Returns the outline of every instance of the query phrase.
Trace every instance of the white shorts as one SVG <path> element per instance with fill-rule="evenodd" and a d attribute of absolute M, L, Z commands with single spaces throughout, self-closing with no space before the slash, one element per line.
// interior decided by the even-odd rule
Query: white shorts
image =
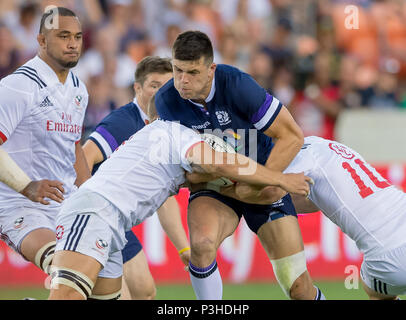
<path fill-rule="evenodd" d="M 121 212 L 111 203 L 101 196 L 86 189 L 80 189 L 64 203 L 56 220 L 56 251 L 68 250 L 78 252 L 96 259 L 103 267 L 98 277 L 109 278 L 119 278 L 122 274 L 122 255 L 121 251 L 124 247 L 127 241 L 125 237 L 124 225 L 121 221 Z"/>
<path fill-rule="evenodd" d="M 55 231 L 55 219 L 58 211 L 53 210 L 41 210 L 37 208 L 33 208 L 22 206 L 16 208 L 0 210 L 0 239 L 17 252 L 21 254 L 20 249 L 23 239 L 31 232 L 37 229 L 44 228 Z"/>
<path fill-rule="evenodd" d="M 365 257 L 361 266 L 361 277 L 365 284 L 371 289 L 379 293 L 393 296 L 406 294 L 406 244 L 399 247 L 380 254 Z"/>

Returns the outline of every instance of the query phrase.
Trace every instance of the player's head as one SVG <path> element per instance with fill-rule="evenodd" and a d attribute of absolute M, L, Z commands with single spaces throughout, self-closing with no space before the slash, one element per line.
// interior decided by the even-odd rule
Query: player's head
<path fill-rule="evenodd" d="M 81 55 L 82 47 L 82 29 L 80 21 L 74 12 L 69 9 L 62 7 L 56 7 L 52 6 L 44 12 L 41 19 L 39 32 L 37 39 L 40 46 L 40 53 L 41 57 L 45 57 L 51 61 L 49 62 L 56 64 L 56 67 L 67 69 L 75 67 Z"/>
<path fill-rule="evenodd" d="M 216 66 L 213 62 L 214 56 L 212 43 L 205 33 L 198 31 L 187 31 L 178 35 L 172 48 L 174 85 L 182 98 L 187 99 L 203 100 L 207 98 L 211 88 L 211 84 L 213 79 Z"/>
<path fill-rule="evenodd" d="M 169 59 L 165 58 L 161 58 L 157 56 L 147 56 L 140 61 L 137 65 L 135 75 L 135 79 L 134 88 L 138 103 L 139 103 L 141 108 L 147 108 L 148 103 L 151 98 L 160 87 L 165 84 L 168 80 L 172 78 L 172 65 Z"/>

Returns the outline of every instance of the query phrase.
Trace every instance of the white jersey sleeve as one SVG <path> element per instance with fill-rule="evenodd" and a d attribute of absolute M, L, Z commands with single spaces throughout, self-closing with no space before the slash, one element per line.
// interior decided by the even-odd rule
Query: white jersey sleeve
<path fill-rule="evenodd" d="M 180 163 L 183 169 L 184 169 L 189 172 L 191 172 L 192 171 L 191 164 L 187 158 L 188 153 L 192 147 L 193 147 L 197 144 L 205 142 L 204 141 L 200 135 L 200 134 L 189 128 L 179 124 L 181 135 L 180 144 L 179 149 L 180 147 Z"/>
<path fill-rule="evenodd" d="M 3 79 L 0 83 L 0 137 L 4 142 L 9 139 L 14 130 L 29 111 L 29 107 L 31 104 L 32 98 L 32 94 L 14 88 L 17 86 L 10 87 L 7 83 L 13 82 L 17 82 L 17 79 L 9 79 L 12 78 L 17 78 L 20 76 L 12 75 L 14 76 Z"/>

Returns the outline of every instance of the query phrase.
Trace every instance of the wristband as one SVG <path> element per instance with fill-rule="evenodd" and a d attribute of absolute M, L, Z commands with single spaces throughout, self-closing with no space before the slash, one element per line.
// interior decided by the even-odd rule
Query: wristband
<path fill-rule="evenodd" d="M 189 251 L 187 250 L 191 250 L 191 248 L 190 247 L 186 247 L 178 251 L 178 253 L 179 255 L 183 253 L 184 252 Z"/>

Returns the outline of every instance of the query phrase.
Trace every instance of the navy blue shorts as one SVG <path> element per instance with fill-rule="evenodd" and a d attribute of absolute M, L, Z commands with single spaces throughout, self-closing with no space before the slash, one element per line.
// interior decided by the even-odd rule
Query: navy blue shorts
<path fill-rule="evenodd" d="M 123 260 L 123 264 L 130 260 L 139 253 L 142 249 L 142 245 L 136 235 L 131 230 L 127 232 L 126 231 L 125 236 L 128 242 L 125 246 L 122 251 Z"/>
<path fill-rule="evenodd" d="M 276 202 L 270 205 L 249 204 L 220 194 L 214 191 L 208 190 L 200 190 L 190 195 L 189 199 L 189 203 L 198 197 L 205 196 L 213 198 L 218 200 L 233 209 L 240 219 L 243 216 L 249 228 L 255 233 L 257 233 L 259 229 L 264 223 L 289 215 L 297 217 L 297 214 L 289 194 L 288 194 Z"/>

